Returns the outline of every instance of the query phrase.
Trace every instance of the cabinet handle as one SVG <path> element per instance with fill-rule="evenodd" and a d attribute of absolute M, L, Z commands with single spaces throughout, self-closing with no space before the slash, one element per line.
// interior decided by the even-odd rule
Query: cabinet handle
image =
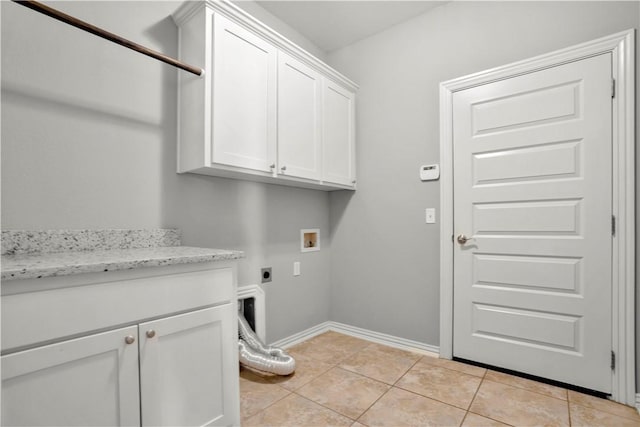
<path fill-rule="evenodd" d="M 133 344 L 135 341 L 135 337 L 131 335 L 125 337 L 125 343 L 128 344 Z"/>
<path fill-rule="evenodd" d="M 149 338 L 153 338 L 156 334 L 155 330 L 151 329 L 146 332 L 146 336 Z"/>

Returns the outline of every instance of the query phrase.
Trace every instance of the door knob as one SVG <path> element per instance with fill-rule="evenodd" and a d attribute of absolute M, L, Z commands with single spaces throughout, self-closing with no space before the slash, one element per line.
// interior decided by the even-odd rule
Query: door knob
<path fill-rule="evenodd" d="M 461 234 L 457 236 L 457 242 L 462 245 L 463 245 L 469 240 L 471 240 L 472 239 L 467 237 L 463 234 Z"/>

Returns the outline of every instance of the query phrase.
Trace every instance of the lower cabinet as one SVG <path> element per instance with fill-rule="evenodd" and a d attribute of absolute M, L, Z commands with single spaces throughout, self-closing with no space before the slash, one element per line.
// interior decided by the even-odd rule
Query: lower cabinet
<path fill-rule="evenodd" d="M 233 312 L 230 304 L 145 323 L 139 325 L 141 418 L 143 426 L 173 426 L 234 425 L 234 406 L 237 402 L 233 392 L 238 390 L 238 364 L 233 355 L 237 350 L 237 345 L 229 349 L 227 343 L 238 340 L 232 334 L 236 329 L 230 324 Z"/>
<path fill-rule="evenodd" d="M 135 426 L 140 424 L 138 372 L 138 347 L 135 343 L 130 345 L 125 342 L 126 337 L 137 337 L 137 326 L 124 328 L 27 350 L 2 357 L 2 426 L 81 426 L 112 425 Z"/>
<path fill-rule="evenodd" d="M 3 426 L 180 426 L 239 425 L 239 392 L 237 346 L 237 306 L 230 296 L 235 289 L 230 280 L 226 283 L 219 278 L 232 277 L 223 270 L 216 270 L 210 275 L 201 272 L 197 273 L 112 283 L 97 286 L 89 294 L 104 297 L 106 290 L 115 294 L 123 291 L 139 305 L 143 304 L 142 296 L 155 291 L 165 295 L 155 301 L 154 308 L 173 303 L 168 315 L 144 316 L 126 326 L 64 340 L 47 339 L 51 344 L 32 344 L 27 350 L 9 352 L 1 357 L 2 391 L 1 421 Z M 31 318 L 38 317 L 41 328 L 56 329 L 55 316 L 67 319 L 63 325 L 73 318 L 74 307 L 69 306 L 66 311 L 32 314 Z M 194 301 L 200 294 L 203 302 L 211 306 L 204 308 L 180 309 L 178 292 L 187 292 L 187 287 Z M 67 301 L 71 292 L 80 292 L 82 287 L 32 293 L 34 299 L 47 293 L 48 307 L 55 307 L 56 294 Z M 114 307 L 95 303 L 95 318 L 99 318 L 111 311 L 114 317 L 108 319 L 114 326 L 124 324 L 120 321 L 123 312 Z M 18 305 L 20 301 L 12 299 L 23 295 L 6 296 L 7 314 L 3 313 L 3 323 L 17 320 L 9 318 L 11 304 Z M 157 288 L 159 279 L 168 282 L 161 293 Z M 216 302 L 220 296 L 224 292 L 224 301 Z M 203 291 L 195 291 L 201 282 Z"/>

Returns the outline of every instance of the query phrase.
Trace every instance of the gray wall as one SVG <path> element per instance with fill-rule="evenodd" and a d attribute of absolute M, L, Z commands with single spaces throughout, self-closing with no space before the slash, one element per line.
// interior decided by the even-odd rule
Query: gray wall
<path fill-rule="evenodd" d="M 185 174 L 175 175 L 176 91 L 177 70 L 49 19 L 11 2 L 2 2 L 2 229 L 179 227 L 185 244 L 246 250 L 247 258 L 239 263 L 239 285 L 258 283 L 260 266 L 274 267 L 274 283 L 264 287 L 267 294 L 268 341 L 277 340 L 329 319 L 430 344 L 438 345 L 439 282 L 438 225 L 424 225 L 424 207 L 439 207 L 439 182 L 420 182 L 417 175 L 419 165 L 438 162 L 438 83 L 640 25 L 638 2 L 538 3 L 449 3 L 415 19 L 329 55 L 332 65 L 361 85 L 358 97 L 358 192 L 327 193 Z M 180 2 L 55 2 L 57 8 L 170 55 L 177 54 L 177 30 L 169 17 Z M 243 6 L 310 51 L 323 54 L 301 36 L 251 2 Z M 299 228 L 321 228 L 323 249 L 319 252 L 299 253 Z M 302 276 L 295 278 L 291 275 L 293 261 L 302 261 Z"/>
<path fill-rule="evenodd" d="M 297 31 L 287 23 L 281 20 L 262 7 L 257 0 L 230 0 L 236 5 L 252 16 L 284 36 L 316 57 L 326 62 L 327 57 L 327 53 Z"/>
<path fill-rule="evenodd" d="M 450 2 L 414 19 L 350 46 L 329 54 L 329 63 L 360 84 L 357 102 L 358 191 L 353 195 L 346 193 L 331 193 L 331 225 L 332 229 L 331 276 L 332 286 L 331 319 L 337 321 L 434 345 L 439 344 L 439 226 L 424 224 L 424 208 L 439 207 L 439 182 L 421 182 L 418 177 L 419 165 L 439 162 L 439 82 L 531 57 L 631 28 L 640 28 L 639 2 Z"/>
<path fill-rule="evenodd" d="M 176 138 L 177 70 L 10 2 L 1 2 L 2 14 L 2 229 L 109 228 L 139 228 L 176 227 L 183 230 L 183 244 L 246 250 L 247 258 L 239 262 L 239 285 L 259 283 L 261 266 L 273 266 L 275 280 L 264 288 L 267 295 L 267 340 L 278 340 L 329 319 L 329 197 L 322 192 L 190 175 L 176 175 Z M 54 2 L 56 8 L 169 55 L 177 56 L 177 28 L 169 16 L 182 2 Z M 300 254 L 299 228 L 321 228 L 322 251 Z M 297 43 L 323 53 L 264 10 L 261 17 Z M 293 261 L 302 261 L 302 276 L 292 277 Z M 253 4 L 254 14 L 261 9 Z"/>

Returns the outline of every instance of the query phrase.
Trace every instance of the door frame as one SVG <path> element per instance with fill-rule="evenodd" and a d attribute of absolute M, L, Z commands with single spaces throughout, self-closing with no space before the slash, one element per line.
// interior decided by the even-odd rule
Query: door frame
<path fill-rule="evenodd" d="M 612 107 L 612 144 L 613 152 L 612 179 L 613 189 L 612 212 L 616 219 L 616 231 L 613 239 L 612 258 L 612 348 L 616 356 L 616 369 L 612 371 L 612 399 L 628 405 L 635 405 L 635 235 L 635 106 L 634 29 L 625 31 L 578 45 L 510 64 L 440 83 L 440 160 L 441 168 L 440 283 L 440 357 L 448 359 L 453 358 L 453 276 L 454 268 L 453 179 L 454 175 L 453 152 L 453 94 L 458 91 L 489 83 L 506 79 L 606 53 L 612 53 L 612 73 L 615 80 L 615 95 Z"/>

